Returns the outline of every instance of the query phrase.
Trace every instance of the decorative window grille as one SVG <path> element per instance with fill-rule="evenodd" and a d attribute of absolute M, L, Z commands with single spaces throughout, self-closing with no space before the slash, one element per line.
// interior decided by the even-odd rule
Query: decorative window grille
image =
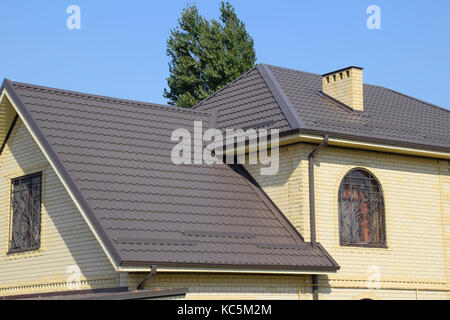
<path fill-rule="evenodd" d="M 11 180 L 11 217 L 9 251 L 12 252 L 35 250 L 40 247 L 41 203 L 42 173 L 35 174 Z"/>
<path fill-rule="evenodd" d="M 341 183 L 339 190 L 339 220 L 340 244 L 342 245 L 386 247 L 385 226 L 385 212 L 383 194 L 379 183 L 375 177 L 365 170 L 360 169 L 356 169 L 351 171 L 346 175 Z"/>

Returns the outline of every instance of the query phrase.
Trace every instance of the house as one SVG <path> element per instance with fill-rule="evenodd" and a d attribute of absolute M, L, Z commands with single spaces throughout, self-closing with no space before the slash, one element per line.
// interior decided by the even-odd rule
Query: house
<path fill-rule="evenodd" d="M 352 67 L 320 75 L 260 64 L 190 110 L 61 90 L 5 80 L 1 88 L 0 123 L 0 250 L 0 296 L 7 298 L 149 299 L 153 298 L 224 299 L 449 299 L 450 229 L 450 111 L 381 87 L 363 84 L 361 68 Z M 212 164 L 175 165 L 171 159 L 171 133 L 178 128 L 190 129 L 196 120 L 212 128 L 263 128 L 280 130 L 279 169 L 277 175 L 265 176 L 260 174 L 261 165 Z"/>

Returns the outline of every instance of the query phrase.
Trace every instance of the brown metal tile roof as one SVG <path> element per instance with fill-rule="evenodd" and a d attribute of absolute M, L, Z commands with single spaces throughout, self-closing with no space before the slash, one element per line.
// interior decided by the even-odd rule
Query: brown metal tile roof
<path fill-rule="evenodd" d="M 193 129 L 193 121 L 203 121 L 205 128 L 210 120 L 210 113 L 97 96 L 7 81 L 3 84 L 18 108 L 65 181 L 118 265 L 139 265 L 253 268 L 301 270 L 337 270 L 338 266 L 322 247 L 313 248 L 304 242 L 301 236 L 241 167 L 230 167 L 226 165 L 174 165 L 171 161 L 171 132 L 178 128 Z"/>
<path fill-rule="evenodd" d="M 268 88 L 258 69 L 254 68 L 240 77 L 224 88 L 208 98 L 200 102 L 196 107 L 199 110 L 211 111 L 217 109 L 217 128 L 221 129 L 232 128 L 243 128 L 247 127 L 256 128 L 268 128 L 266 129 L 278 128 L 281 130 L 287 130 L 292 128 L 283 113 L 279 108 L 277 102 L 272 93 Z"/>
<path fill-rule="evenodd" d="M 321 94 L 321 75 L 273 66 L 260 64 L 228 86 L 197 105 L 195 110 L 209 110 L 218 109 L 218 127 L 237 128 L 251 127 L 255 124 L 275 120 L 268 128 L 279 128 L 281 133 L 296 130 L 307 133 L 323 133 L 338 137 L 346 137 L 363 141 L 373 141 L 386 142 L 397 145 L 416 147 L 434 150 L 450 151 L 450 111 L 445 109 L 379 86 L 364 84 L 364 113 L 354 113 L 346 107 L 329 99 Z M 269 103 L 261 103 L 262 96 Z"/>

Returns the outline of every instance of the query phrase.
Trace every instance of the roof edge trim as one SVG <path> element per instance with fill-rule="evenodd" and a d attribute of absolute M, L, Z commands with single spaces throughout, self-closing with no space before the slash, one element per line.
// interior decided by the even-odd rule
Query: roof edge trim
<path fill-rule="evenodd" d="M 203 264 L 187 264 L 177 263 L 158 266 L 158 273 L 183 272 L 206 273 L 247 273 L 270 274 L 325 274 L 338 271 L 340 267 L 332 258 L 329 262 L 334 262 L 332 266 L 297 266 L 274 265 L 270 266 L 266 265 L 235 265 Z M 134 273 L 141 272 L 148 272 L 151 270 L 151 266 L 147 263 L 143 263 L 131 261 L 125 261 L 119 269 L 119 272 L 130 272 Z M 318 243 L 320 251 L 324 251 L 322 246 Z M 330 256 L 324 253 L 328 258 Z"/>
<path fill-rule="evenodd" d="M 323 134 L 327 134 L 330 136 L 329 141 L 329 146 L 347 147 L 354 149 L 373 151 L 395 154 L 417 156 L 429 158 L 450 160 L 450 150 L 441 151 L 429 149 L 423 149 L 419 147 L 410 146 L 406 144 L 399 145 L 389 144 L 389 141 L 383 141 L 360 137 L 360 139 L 350 136 L 345 137 L 332 132 L 305 130 L 298 131 L 293 129 L 291 132 L 286 132 L 280 139 L 280 146 L 303 142 L 312 143 L 320 143 L 323 138 Z"/>
<path fill-rule="evenodd" d="M 340 268 L 339 264 L 334 259 L 330 254 L 323 246 L 321 243 L 317 242 L 316 243 L 317 246 L 329 260 L 334 266 L 337 266 L 337 270 L 341 269 Z"/>
<path fill-rule="evenodd" d="M 261 75 L 266 84 L 276 101 L 282 112 L 292 129 L 306 128 L 303 121 L 300 117 L 298 113 L 295 109 L 287 96 L 274 76 L 269 68 L 267 64 L 258 64 L 257 69 Z"/>
<path fill-rule="evenodd" d="M 302 275 L 321 274 L 325 275 L 330 273 L 334 273 L 341 268 L 333 269 L 331 268 L 326 270 L 322 267 L 307 269 L 292 270 L 288 269 L 285 270 L 281 269 L 277 270 L 276 268 L 270 269 L 237 269 L 233 268 L 227 269 L 223 268 L 171 268 L 167 267 L 165 268 L 159 268 L 158 271 L 160 273 L 224 273 L 233 274 L 237 273 L 242 274 L 276 274 L 287 275 L 291 274 L 296 275 Z M 149 272 L 150 268 L 144 270 L 136 271 L 141 269 L 129 269 L 125 268 L 120 270 L 123 272 Z"/>
<path fill-rule="evenodd" d="M 9 80 L 5 79 L 0 90 L 2 94 L 5 93 L 19 116 L 47 159 L 77 207 L 102 247 L 105 253 L 116 270 L 121 263 L 121 258 L 104 231 L 100 226 L 99 222 L 96 218 L 87 202 L 67 171 L 50 144 L 47 138 L 41 131 L 30 112 L 27 109 Z"/>

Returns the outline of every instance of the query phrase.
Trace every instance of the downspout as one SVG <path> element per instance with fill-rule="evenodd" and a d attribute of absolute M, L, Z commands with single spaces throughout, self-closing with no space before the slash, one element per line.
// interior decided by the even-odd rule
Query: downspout
<path fill-rule="evenodd" d="M 315 210 L 315 194 L 314 171 L 314 158 L 317 153 L 328 145 L 328 135 L 325 135 L 321 144 L 317 147 L 310 153 L 308 158 L 309 164 L 309 191 L 310 213 L 310 239 L 312 247 L 315 248 L 317 247 L 316 240 L 316 233 Z M 313 299 L 318 301 L 318 276 L 313 274 L 312 279 L 312 283 Z"/>
<path fill-rule="evenodd" d="M 152 266 L 151 268 L 151 272 L 141 281 L 137 288 L 137 290 L 143 290 L 145 286 L 146 283 L 152 278 L 156 275 L 157 271 L 157 266 Z"/>
<path fill-rule="evenodd" d="M 319 294 L 318 279 L 318 275 L 312 275 L 312 286 L 313 300 L 319 300 Z"/>

